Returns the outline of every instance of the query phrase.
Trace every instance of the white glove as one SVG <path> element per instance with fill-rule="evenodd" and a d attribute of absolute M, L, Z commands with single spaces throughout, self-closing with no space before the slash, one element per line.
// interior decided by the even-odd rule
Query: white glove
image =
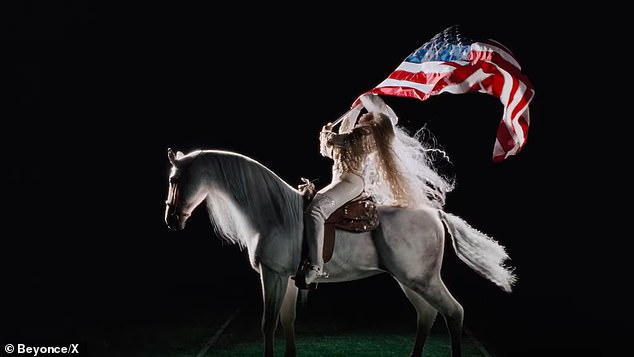
<path fill-rule="evenodd" d="M 391 120 L 394 125 L 398 123 L 398 118 L 395 113 L 384 101 L 379 95 L 369 93 L 363 95 L 359 98 L 361 102 L 368 112 L 375 112 L 382 113 L 388 116 Z"/>

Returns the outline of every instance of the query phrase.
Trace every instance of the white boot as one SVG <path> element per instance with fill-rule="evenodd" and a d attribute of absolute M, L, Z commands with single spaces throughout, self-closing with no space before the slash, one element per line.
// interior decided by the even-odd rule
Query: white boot
<path fill-rule="evenodd" d="M 318 278 L 323 276 L 321 272 L 322 272 L 322 268 L 318 265 L 312 264 L 310 264 L 306 272 L 305 281 L 307 286 L 308 285 L 312 283 Z"/>

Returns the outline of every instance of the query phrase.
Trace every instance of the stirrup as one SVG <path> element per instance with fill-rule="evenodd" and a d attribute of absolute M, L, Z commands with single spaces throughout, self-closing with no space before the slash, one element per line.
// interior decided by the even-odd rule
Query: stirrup
<path fill-rule="evenodd" d="M 320 265 L 311 264 L 305 260 L 301 265 L 297 272 L 295 276 L 291 278 L 295 281 L 295 285 L 300 289 L 309 289 L 313 290 L 317 288 L 317 282 L 313 282 L 309 284 L 306 283 L 306 276 L 309 270 L 317 272 L 315 279 L 328 278 L 329 274 L 321 271 Z"/>
<path fill-rule="evenodd" d="M 329 278 L 329 274 L 321 269 L 318 265 L 311 265 L 310 268 L 310 270 L 314 270 L 317 272 L 316 279 L 323 278 Z"/>
<path fill-rule="evenodd" d="M 308 271 L 307 276 L 309 274 L 314 275 L 313 281 L 310 283 L 306 282 L 308 286 L 312 286 L 317 287 L 318 281 L 320 279 L 328 278 L 329 275 L 318 265 L 313 264 L 309 264 L 308 266 L 307 273 Z M 304 276 L 304 280 L 306 281 L 306 276 Z"/>

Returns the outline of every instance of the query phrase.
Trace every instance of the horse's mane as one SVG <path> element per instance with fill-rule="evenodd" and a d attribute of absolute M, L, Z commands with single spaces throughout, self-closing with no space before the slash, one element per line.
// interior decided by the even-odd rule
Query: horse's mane
<path fill-rule="evenodd" d="M 272 171 L 260 163 L 244 155 L 228 151 L 212 150 L 204 150 L 199 153 L 195 160 L 204 166 L 206 173 L 214 181 L 209 183 L 213 191 L 207 198 L 207 206 L 211 221 L 218 236 L 231 243 L 237 243 L 244 248 L 247 239 L 257 231 L 261 233 L 263 229 L 267 229 L 269 234 L 274 230 L 300 231 L 303 217 L 302 216 L 303 198 L 297 189 L 293 188 Z"/>

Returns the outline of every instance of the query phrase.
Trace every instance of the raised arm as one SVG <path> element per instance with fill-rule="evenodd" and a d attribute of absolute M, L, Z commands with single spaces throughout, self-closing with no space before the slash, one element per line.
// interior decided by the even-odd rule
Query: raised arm
<path fill-rule="evenodd" d="M 328 122 L 322 129 L 320 133 L 320 152 L 322 156 L 332 158 L 332 152 L 334 148 L 346 148 L 354 142 L 359 141 L 363 136 L 371 134 L 371 131 L 366 127 L 360 127 L 354 128 L 351 132 L 339 134 L 332 131 L 332 124 Z"/>

